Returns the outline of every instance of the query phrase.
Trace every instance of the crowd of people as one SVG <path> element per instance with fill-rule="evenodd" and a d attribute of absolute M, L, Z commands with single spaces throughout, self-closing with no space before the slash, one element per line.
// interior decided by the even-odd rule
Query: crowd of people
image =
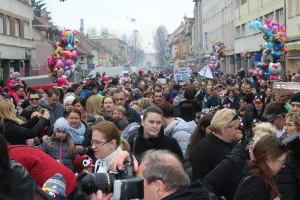
<path fill-rule="evenodd" d="M 141 70 L 136 74 L 121 73 L 121 77 L 109 77 L 104 74 L 97 74 L 96 78 L 83 83 L 60 87 L 54 87 L 48 90 L 42 88 L 35 90 L 20 80 L 20 74 L 15 71 L 0 92 L 0 178 L 0 199 L 68 199 L 72 200 L 85 199 L 99 200 L 116 199 L 113 193 L 105 194 L 102 190 L 89 194 L 78 190 L 79 179 L 83 174 L 116 172 L 122 169 L 124 161 L 131 161 L 137 177 L 143 178 L 144 184 L 144 200 L 216 199 L 237 200 L 271 200 L 275 199 L 292 200 L 300 199 L 300 92 L 291 90 L 283 95 L 273 90 L 271 81 L 246 76 L 243 71 L 233 75 L 222 74 L 213 80 L 204 80 L 196 77 L 185 81 L 176 81 L 169 76 L 163 84 L 157 76 L 146 74 Z"/>

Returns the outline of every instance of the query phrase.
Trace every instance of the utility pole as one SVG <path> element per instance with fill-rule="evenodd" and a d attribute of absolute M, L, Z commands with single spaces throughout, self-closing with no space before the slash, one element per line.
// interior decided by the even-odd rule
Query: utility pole
<path fill-rule="evenodd" d="M 138 30 L 133 30 L 134 34 L 134 59 L 133 62 L 135 66 L 137 63 L 137 38 Z"/>

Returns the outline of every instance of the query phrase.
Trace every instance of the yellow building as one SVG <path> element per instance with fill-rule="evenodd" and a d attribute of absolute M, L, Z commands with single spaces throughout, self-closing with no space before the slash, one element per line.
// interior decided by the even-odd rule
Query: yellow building
<path fill-rule="evenodd" d="M 300 1 L 298 0 L 286 0 L 287 4 L 286 6 L 287 16 L 286 20 L 287 40 L 288 40 L 287 45 L 290 51 L 287 55 L 286 57 L 287 65 L 287 70 L 288 70 L 292 73 L 296 73 L 297 66 L 298 67 L 300 67 Z"/>

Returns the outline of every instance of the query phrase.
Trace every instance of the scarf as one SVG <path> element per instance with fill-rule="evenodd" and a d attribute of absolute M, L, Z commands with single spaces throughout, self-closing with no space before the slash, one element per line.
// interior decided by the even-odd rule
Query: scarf
<path fill-rule="evenodd" d="M 78 129 L 73 128 L 70 124 L 69 127 L 69 133 L 70 137 L 74 144 L 82 144 L 85 135 L 86 129 L 83 123 L 81 122 Z"/>
<path fill-rule="evenodd" d="M 121 147 L 119 146 L 117 149 L 105 158 L 103 159 L 98 159 L 95 163 L 95 173 L 107 173 L 109 170 L 109 165 L 112 159 L 118 151 L 122 151 Z"/>

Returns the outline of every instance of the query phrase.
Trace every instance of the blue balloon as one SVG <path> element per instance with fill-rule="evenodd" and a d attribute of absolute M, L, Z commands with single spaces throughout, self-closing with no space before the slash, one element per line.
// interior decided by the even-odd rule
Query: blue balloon
<path fill-rule="evenodd" d="M 273 51 L 274 49 L 274 44 L 271 42 L 267 42 L 267 48 Z"/>
<path fill-rule="evenodd" d="M 279 57 L 283 56 L 282 52 L 278 51 L 273 51 L 272 54 L 274 58 L 281 58 Z"/>

